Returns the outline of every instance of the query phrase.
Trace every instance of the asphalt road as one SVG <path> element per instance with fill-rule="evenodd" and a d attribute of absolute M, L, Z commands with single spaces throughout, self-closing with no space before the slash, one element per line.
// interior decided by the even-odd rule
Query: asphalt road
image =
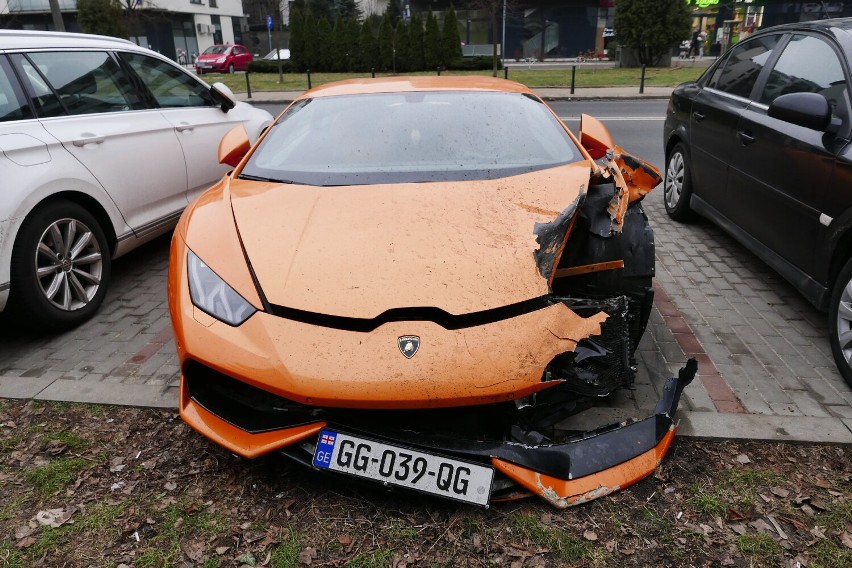
<path fill-rule="evenodd" d="M 629 100 L 625 101 L 556 101 L 549 104 L 561 119 L 577 134 L 581 114 L 588 114 L 602 120 L 611 131 L 617 144 L 638 157 L 650 162 L 662 170 L 664 161 L 663 142 L 663 122 L 667 101 L 663 100 Z M 276 116 L 283 110 L 285 104 L 256 104 L 255 106 L 266 110 Z"/>

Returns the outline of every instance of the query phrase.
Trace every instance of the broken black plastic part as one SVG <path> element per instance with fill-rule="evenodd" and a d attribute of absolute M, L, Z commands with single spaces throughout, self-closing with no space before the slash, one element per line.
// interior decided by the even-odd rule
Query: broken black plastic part
<path fill-rule="evenodd" d="M 540 274 L 544 279 L 549 281 L 553 275 L 553 271 L 561 255 L 568 231 L 571 227 L 575 215 L 582 198 L 582 193 L 562 213 L 549 223 L 535 223 L 534 232 L 539 247 L 534 253 L 535 260 Z"/>
<path fill-rule="evenodd" d="M 646 327 L 653 303 L 653 293 L 652 282 L 655 271 L 655 247 L 654 234 L 640 202 L 634 202 L 629 205 L 625 214 L 621 232 L 603 236 L 595 232 L 591 226 L 590 213 L 599 211 L 599 207 L 588 202 L 597 195 L 603 195 L 599 198 L 603 203 L 611 193 L 600 193 L 611 184 L 591 187 L 590 192 L 573 229 L 558 267 L 566 268 L 619 260 L 624 262 L 624 268 L 555 279 L 552 286 L 554 294 L 582 298 L 604 298 L 624 294 L 628 299 L 628 321 L 632 343 L 630 354 L 634 351 Z M 593 192 L 593 188 L 604 188 Z"/>
<path fill-rule="evenodd" d="M 546 368 L 552 380 L 561 380 L 565 383 L 559 387 L 573 391 L 579 395 L 600 397 L 611 393 L 618 388 L 631 385 L 636 372 L 631 362 L 633 347 L 630 332 L 630 316 L 627 296 L 598 300 L 586 299 L 565 301 L 574 312 L 582 314 L 584 307 L 592 307 L 595 312 L 604 311 L 609 317 L 601 325 L 601 334 L 580 340 L 574 350 L 557 355 Z"/>
<path fill-rule="evenodd" d="M 511 404 L 430 411 L 399 411 L 353 410 L 312 407 L 296 404 L 211 370 L 194 369 L 195 379 L 184 375 L 192 400 L 232 425 L 250 432 L 259 432 L 286 428 L 323 420 L 333 429 L 367 436 L 427 451 L 488 463 L 495 457 L 559 479 L 573 479 L 608 469 L 633 458 L 655 447 L 670 429 L 683 390 L 694 378 L 698 366 L 692 358 L 677 376 L 668 380 L 653 416 L 639 421 L 614 424 L 581 434 L 563 443 L 533 444 L 507 440 L 513 423 L 505 423 L 506 419 L 518 420 Z M 286 454 L 305 452 L 310 449 L 298 446 L 283 449 Z M 522 434 L 526 442 L 538 439 L 532 432 L 527 431 Z M 454 412 L 461 422 L 449 421 Z M 264 425 L 266 429 L 248 429 Z"/>
<path fill-rule="evenodd" d="M 613 182 L 601 184 L 591 185 L 586 195 L 585 201 L 580 212 L 581 219 L 585 220 L 586 229 L 593 234 L 606 238 L 617 233 L 617 224 L 609 211 L 609 206 L 615 195 L 615 186 Z"/>

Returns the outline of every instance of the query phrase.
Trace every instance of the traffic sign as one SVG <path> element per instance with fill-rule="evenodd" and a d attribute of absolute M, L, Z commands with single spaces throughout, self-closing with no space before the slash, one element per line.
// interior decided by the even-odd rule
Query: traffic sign
<path fill-rule="evenodd" d="M 273 30 L 273 18 L 270 14 L 269 16 L 268 14 L 266 22 L 268 31 L 269 30 Z"/>

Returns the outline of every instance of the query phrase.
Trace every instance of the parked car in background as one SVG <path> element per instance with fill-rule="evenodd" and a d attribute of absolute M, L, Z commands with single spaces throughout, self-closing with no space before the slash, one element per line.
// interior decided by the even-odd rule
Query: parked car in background
<path fill-rule="evenodd" d="M 217 161 L 217 147 L 222 135 L 236 125 L 243 125 L 253 140 L 273 121 L 270 113 L 233 100 L 233 94 L 222 83 L 210 87 L 167 58 L 124 40 L 91 35 L 0 30 L 0 279 L 0 311 L 11 311 L 23 323 L 40 330 L 64 329 L 81 323 L 94 313 L 106 295 L 112 259 L 171 229 L 187 204 L 229 170 Z"/>
<path fill-rule="evenodd" d="M 651 473 L 665 454 L 676 430 L 673 417 L 681 392 L 695 374 L 695 363 L 667 383 L 653 416 L 573 436 L 552 427 L 598 398 L 632 383 L 635 373 L 632 355 L 645 328 L 653 299 L 654 239 L 641 200 L 661 179 L 655 169 L 616 146 L 604 125 L 584 115 L 578 139 L 541 100 L 522 84 L 484 77 L 401 77 L 336 82 L 307 92 L 288 107 L 253 148 L 238 126 L 220 143 L 220 159 L 235 169 L 188 208 L 173 235 L 169 277 L 169 302 L 181 369 L 179 413 L 194 429 L 245 458 L 277 451 L 318 471 L 346 474 L 480 505 L 530 492 L 561 508 L 581 503 L 627 486 Z"/>
<path fill-rule="evenodd" d="M 763 30 L 734 46 L 696 81 L 677 86 L 669 103 L 665 125 L 666 165 L 664 195 L 665 208 L 672 219 L 685 221 L 697 213 L 714 221 L 777 271 L 818 308 L 829 312 L 830 341 L 835 362 L 846 381 L 852 386 L 852 145 L 852 106 L 850 102 L 850 63 L 852 59 L 852 19 L 838 19 L 786 25 Z"/>
<path fill-rule="evenodd" d="M 253 56 L 246 46 L 235 44 L 222 44 L 208 47 L 204 52 L 199 55 L 195 62 L 195 69 L 198 74 L 202 74 L 206 72 L 233 73 L 236 71 L 246 71 L 249 63 L 253 60 Z"/>
<path fill-rule="evenodd" d="M 262 59 L 267 60 L 271 60 L 276 61 L 280 58 L 282 61 L 290 59 L 290 49 L 275 49 L 265 55 Z"/>

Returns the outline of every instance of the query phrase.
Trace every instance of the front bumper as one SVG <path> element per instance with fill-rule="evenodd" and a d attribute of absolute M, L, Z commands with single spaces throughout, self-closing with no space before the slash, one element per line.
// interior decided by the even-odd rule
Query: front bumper
<path fill-rule="evenodd" d="M 618 423 L 556 442 L 540 431 L 529 428 L 517 405 L 494 405 L 485 407 L 420 411 L 364 411 L 305 406 L 286 400 L 211 371 L 204 380 L 181 378 L 180 411 L 182 418 L 196 430 L 237 454 L 247 457 L 278 451 L 309 466 L 320 430 L 327 427 L 437 454 L 469 460 L 492 466 L 499 472 L 492 490 L 491 502 L 532 494 L 537 495 L 559 509 L 580 504 L 627 487 L 651 474 L 668 451 L 677 429 L 674 417 L 683 390 L 694 378 L 698 366 L 692 358 L 676 377 L 670 378 L 652 416 L 641 420 Z"/>

